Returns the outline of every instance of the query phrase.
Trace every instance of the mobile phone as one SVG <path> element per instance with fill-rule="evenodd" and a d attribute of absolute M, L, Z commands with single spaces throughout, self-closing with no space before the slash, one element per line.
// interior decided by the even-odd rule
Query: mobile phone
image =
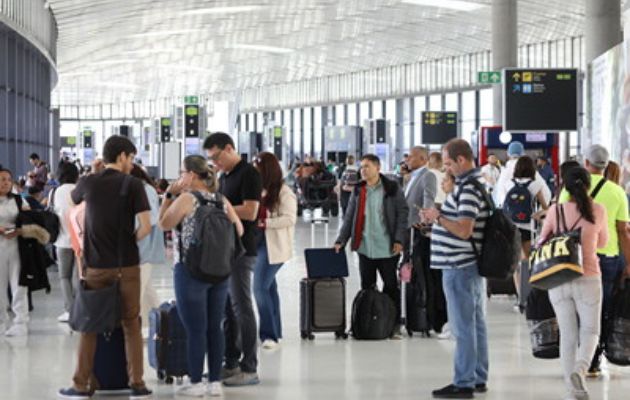
<path fill-rule="evenodd" d="M 14 228 L 10 228 L 4 231 L 5 236 L 6 235 L 8 235 L 13 233 L 17 230 Z"/>

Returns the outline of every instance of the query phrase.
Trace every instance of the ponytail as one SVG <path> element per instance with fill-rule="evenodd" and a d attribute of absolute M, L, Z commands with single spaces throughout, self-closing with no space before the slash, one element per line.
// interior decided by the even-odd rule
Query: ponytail
<path fill-rule="evenodd" d="M 595 223 L 595 220 L 593 212 L 593 201 L 590 196 L 589 192 L 591 181 L 589 173 L 583 167 L 575 167 L 567 171 L 565 178 L 565 188 L 576 202 L 578 210 L 584 219 L 591 223 Z"/>

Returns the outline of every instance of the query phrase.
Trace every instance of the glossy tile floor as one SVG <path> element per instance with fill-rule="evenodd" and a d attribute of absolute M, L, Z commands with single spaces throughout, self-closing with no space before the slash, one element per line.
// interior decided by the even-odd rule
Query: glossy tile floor
<path fill-rule="evenodd" d="M 429 399 L 431 390 L 451 383 L 453 342 L 415 337 L 397 341 L 366 342 L 335 340 L 333 334 L 320 334 L 312 343 L 299 339 L 298 320 L 298 283 L 304 274 L 303 248 L 311 243 L 310 227 L 300 221 L 295 241 L 296 257 L 284 266 L 278 276 L 281 295 L 285 339 L 279 349 L 271 352 L 260 350 L 260 371 L 262 382 L 259 386 L 225 390 L 225 397 L 231 399 L 285 399 L 289 400 L 352 399 Z M 66 325 L 55 322 L 62 308 L 57 273 L 50 272 L 54 288 L 50 295 L 39 292 L 34 296 L 35 310 L 32 314 L 31 331 L 29 338 L 0 338 L 0 400 L 54 399 L 59 388 L 69 384 L 74 365 L 77 336 L 70 333 Z M 476 398 L 499 400 L 536 399 L 562 399 L 564 393 L 559 362 L 536 360 L 531 355 L 527 327 L 523 316 L 512 311 L 513 299 L 496 297 L 488 302 L 491 367 L 489 392 Z M 630 368 L 609 367 L 603 378 L 587 382 L 593 399 L 630 399 Z M 154 283 L 163 301 L 174 297 L 170 267 L 162 266 L 154 270 Z M 175 399 L 173 385 L 158 384 L 154 372 L 147 364 L 145 376 L 148 384 L 155 392 L 155 399 Z M 348 280 L 348 313 L 352 298 L 358 289 L 359 282 L 356 257 L 350 254 L 351 274 Z M 324 246 L 323 226 L 318 226 L 316 237 L 318 246 Z M 329 244 L 334 240 L 337 225 L 334 220 L 330 226 Z M 124 399 L 124 396 L 106 396 L 112 399 Z"/>

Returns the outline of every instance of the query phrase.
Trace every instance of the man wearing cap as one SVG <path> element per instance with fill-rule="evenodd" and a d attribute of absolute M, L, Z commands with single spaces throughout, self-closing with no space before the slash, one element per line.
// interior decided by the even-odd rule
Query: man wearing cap
<path fill-rule="evenodd" d="M 518 158 L 526 154 L 522 143 L 514 141 L 509 144 L 507 153 L 509 158 L 495 186 L 492 194 L 495 202 L 498 207 L 502 206 L 503 203 L 508 191 L 511 187 L 510 183 L 514 177 L 514 171 Z M 535 180 L 539 183 L 542 188 L 542 192 L 546 203 L 549 204 L 552 194 L 545 181 L 540 174 L 536 172 Z"/>
<path fill-rule="evenodd" d="M 628 200 L 623 189 L 615 183 L 604 180 L 603 173 L 609 161 L 609 153 L 602 145 L 591 145 L 584 154 L 585 162 L 585 167 L 591 175 L 591 186 L 590 193 L 595 203 L 601 204 L 606 208 L 608 216 L 608 243 L 606 247 L 597 250 L 602 276 L 603 297 L 602 308 L 602 321 L 599 344 L 587 376 L 596 377 L 601 374 L 600 364 L 603 351 L 603 343 L 607 335 L 607 323 L 610 310 L 613 290 L 615 284 L 623 276 L 630 276 L 630 241 L 626 231 L 627 224 L 630 219 L 628 211 Z M 567 202 L 570 196 L 564 189 L 559 198 L 560 203 Z M 625 257 L 625 262 L 621 256 L 620 247 Z"/>

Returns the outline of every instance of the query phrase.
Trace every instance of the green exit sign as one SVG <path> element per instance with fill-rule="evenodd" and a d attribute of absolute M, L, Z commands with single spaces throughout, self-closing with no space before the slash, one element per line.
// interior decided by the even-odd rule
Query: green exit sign
<path fill-rule="evenodd" d="M 184 99 L 184 103 L 187 104 L 197 105 L 199 102 L 199 100 L 198 96 L 185 96 Z"/>
<path fill-rule="evenodd" d="M 478 83 L 481 84 L 500 84 L 501 82 L 501 72 L 497 71 L 481 71 L 483 72 L 478 72 Z"/>

